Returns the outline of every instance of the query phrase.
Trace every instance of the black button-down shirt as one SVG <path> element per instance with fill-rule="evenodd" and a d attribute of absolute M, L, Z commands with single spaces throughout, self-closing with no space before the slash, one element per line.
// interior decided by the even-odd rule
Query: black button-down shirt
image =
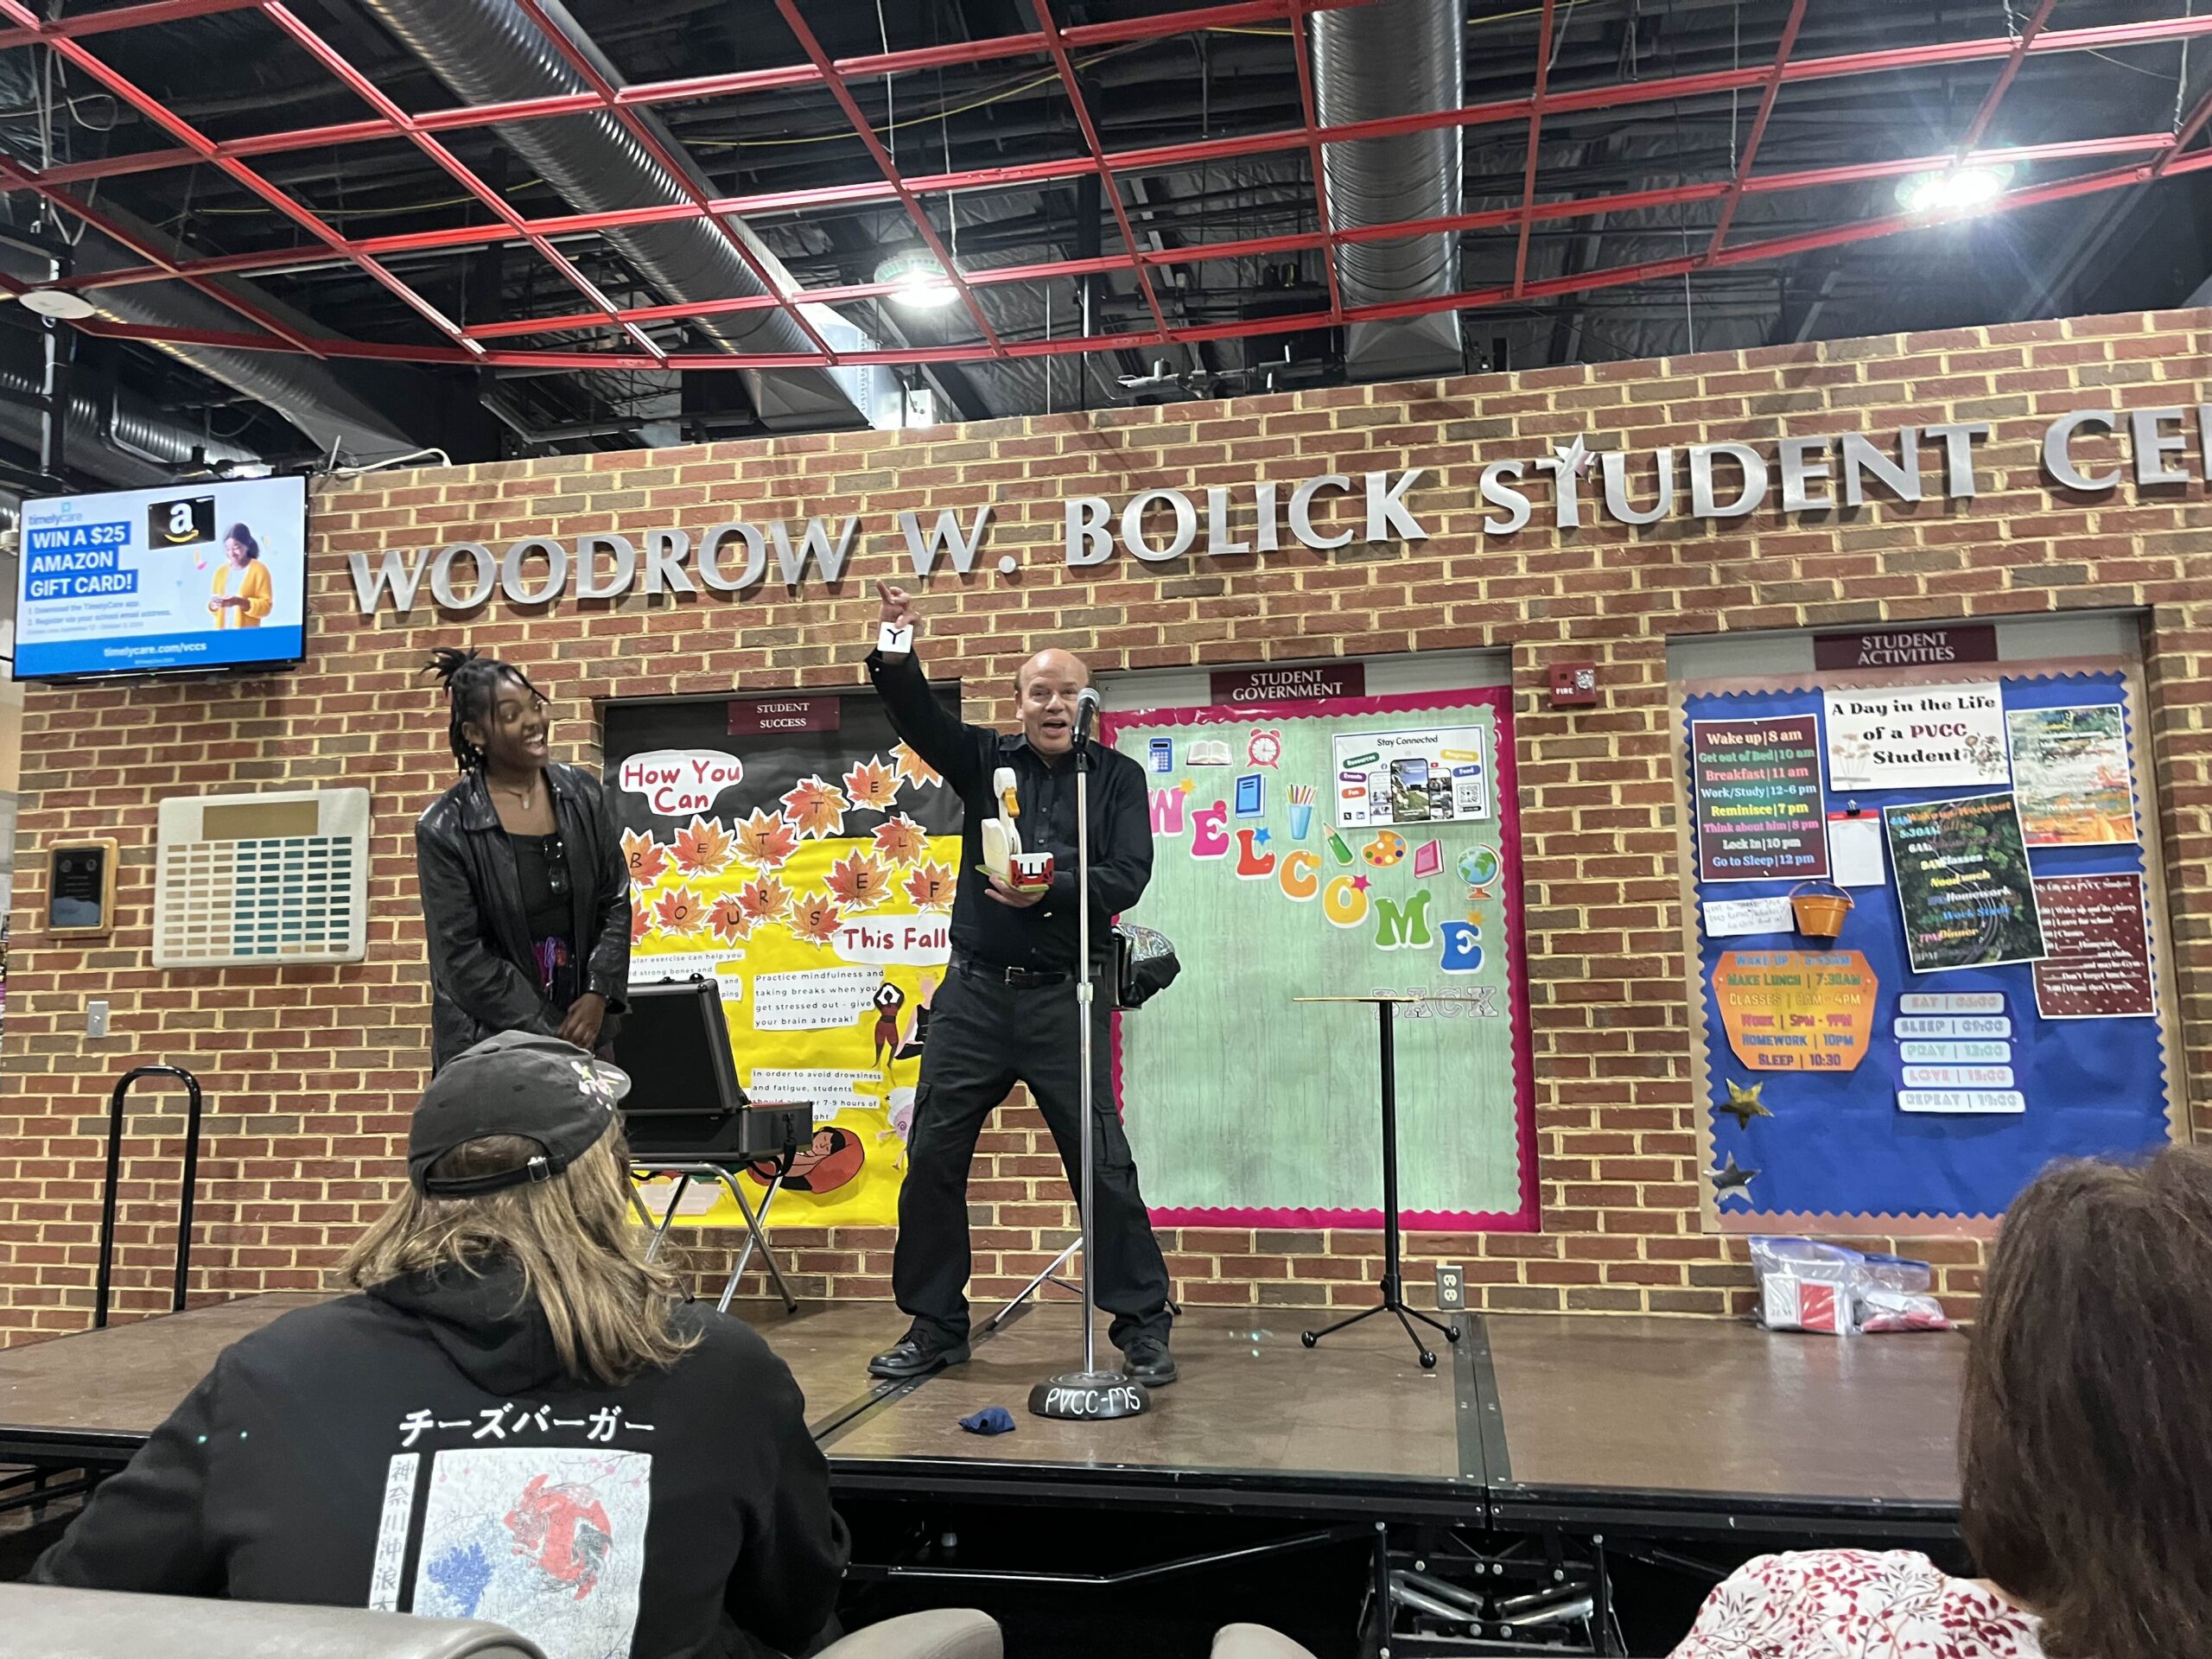
<path fill-rule="evenodd" d="M 950 938 L 956 955 L 990 966 L 1074 972 L 1079 954 L 1076 881 L 1076 770 L 1071 754 L 1047 758 L 1032 748 L 1026 737 L 960 722 L 937 700 L 914 654 L 868 658 L 871 677 L 898 735 L 958 794 L 965 809 Z M 1153 849 L 1144 769 L 1126 756 L 1091 741 L 1089 791 L 1092 958 L 1102 965 L 1109 956 L 1111 918 L 1135 903 L 1150 879 Z M 1025 851 L 1052 853 L 1055 868 L 1051 889 L 1039 903 L 1023 908 L 995 900 L 982 872 L 981 824 L 1001 811 L 991 784 L 998 767 L 1013 769 L 1020 811 L 1016 822 Z"/>

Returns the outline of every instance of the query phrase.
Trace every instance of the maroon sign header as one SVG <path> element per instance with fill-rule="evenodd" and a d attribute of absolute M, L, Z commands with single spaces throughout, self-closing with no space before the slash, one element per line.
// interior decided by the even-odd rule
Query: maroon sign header
<path fill-rule="evenodd" d="M 1925 628 L 1895 629 L 1859 633 L 1817 634 L 1814 639 L 1815 666 L 1822 670 L 1935 666 L 1999 660 L 1994 624 L 1972 624 Z"/>
<path fill-rule="evenodd" d="M 834 696 L 734 701 L 728 704 L 728 733 L 732 735 L 810 732 L 835 732 L 840 728 L 841 699 Z"/>
<path fill-rule="evenodd" d="M 1210 677 L 1212 701 L 1217 704 L 1247 704 L 1356 697 L 1364 695 L 1364 664 L 1354 662 L 1320 665 L 1212 671 Z"/>

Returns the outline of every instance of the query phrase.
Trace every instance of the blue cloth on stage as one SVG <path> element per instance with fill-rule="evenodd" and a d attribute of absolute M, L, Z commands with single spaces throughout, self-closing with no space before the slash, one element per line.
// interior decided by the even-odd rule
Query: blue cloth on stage
<path fill-rule="evenodd" d="M 991 1407 L 959 1420 L 959 1426 L 964 1430 L 974 1433 L 993 1435 L 1011 1432 L 1017 1427 L 1012 1414 L 1004 1407 Z"/>

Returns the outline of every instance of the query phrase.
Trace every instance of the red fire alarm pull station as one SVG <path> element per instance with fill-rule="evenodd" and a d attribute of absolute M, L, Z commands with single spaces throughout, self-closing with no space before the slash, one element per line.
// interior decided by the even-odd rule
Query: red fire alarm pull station
<path fill-rule="evenodd" d="M 1550 704 L 1554 709 L 1594 705 L 1599 701 L 1595 664 L 1586 662 L 1553 663 L 1549 667 Z"/>

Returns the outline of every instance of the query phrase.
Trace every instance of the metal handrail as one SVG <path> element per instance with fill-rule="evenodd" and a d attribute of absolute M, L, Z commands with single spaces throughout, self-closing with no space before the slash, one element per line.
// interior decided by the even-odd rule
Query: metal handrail
<path fill-rule="evenodd" d="M 110 1298 L 125 1098 L 133 1084 L 147 1077 L 169 1077 L 181 1080 L 188 1090 L 188 1122 L 179 1211 L 179 1231 L 171 1312 L 184 1309 L 203 1099 L 200 1081 L 189 1071 L 175 1065 L 137 1066 L 123 1076 L 111 1096 L 96 1284 L 93 1329 L 105 1327 Z"/>

